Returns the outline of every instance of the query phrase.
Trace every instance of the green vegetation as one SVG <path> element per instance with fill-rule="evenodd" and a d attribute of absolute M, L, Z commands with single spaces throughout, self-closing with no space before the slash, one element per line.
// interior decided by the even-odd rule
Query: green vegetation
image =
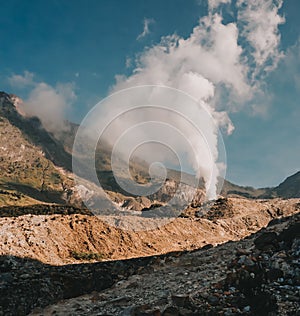
<path fill-rule="evenodd" d="M 90 261 L 91 260 L 102 261 L 104 259 L 104 255 L 99 253 L 89 252 L 85 252 L 71 251 L 71 253 L 70 253 L 73 258 L 77 260 L 86 260 Z"/>
<path fill-rule="evenodd" d="M 41 202 L 31 197 L 21 193 L 20 191 L 16 190 L 11 186 L 6 184 L 6 185 L 1 183 L 1 179 L 0 182 L 0 208 L 3 206 L 7 206 L 11 205 L 16 206 L 22 206 L 36 204 L 41 203 Z"/>
<path fill-rule="evenodd" d="M 51 176 L 50 177 L 51 182 L 55 184 L 60 184 L 61 182 L 61 178 L 60 174 L 56 172 L 52 172 Z"/>

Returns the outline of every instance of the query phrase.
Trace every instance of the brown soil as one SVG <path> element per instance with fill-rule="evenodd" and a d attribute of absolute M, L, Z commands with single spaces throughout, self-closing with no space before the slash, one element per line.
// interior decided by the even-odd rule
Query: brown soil
<path fill-rule="evenodd" d="M 69 263 L 78 263 L 86 261 L 120 259 L 145 256 L 183 250 L 195 249 L 210 244 L 218 244 L 230 240 L 238 240 L 257 231 L 268 224 L 272 219 L 293 214 L 299 211 L 300 199 L 280 200 L 251 200 L 236 198 L 232 198 L 225 201 L 231 212 L 218 212 L 219 207 L 222 211 L 223 205 L 213 206 L 218 216 L 214 219 L 205 215 L 198 217 L 191 215 L 183 218 L 179 217 L 163 225 L 151 230 L 125 230 L 112 226 L 95 216 L 75 214 L 71 215 L 27 215 L 16 217 L 10 217 L 0 218 L 1 233 L 0 238 L 1 249 L 0 255 L 9 255 L 32 258 L 54 265 L 63 265 Z M 138 217 L 131 216 L 127 218 L 131 223 L 140 221 Z"/>

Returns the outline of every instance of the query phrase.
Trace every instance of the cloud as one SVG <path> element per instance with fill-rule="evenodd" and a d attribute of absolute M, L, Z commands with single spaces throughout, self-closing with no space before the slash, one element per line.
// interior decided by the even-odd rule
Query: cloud
<path fill-rule="evenodd" d="M 171 35 L 163 37 L 160 42 L 137 56 L 135 69 L 130 76 L 116 76 L 116 83 L 111 92 L 131 87 L 149 84 L 167 86 L 181 90 L 191 95 L 201 103 L 204 104 L 215 120 L 216 126 L 202 122 L 213 150 L 212 149 L 213 158 L 216 164 L 218 159 L 218 133 L 216 127 L 222 128 L 229 134 L 233 132 L 234 127 L 229 117 L 230 111 L 237 111 L 247 105 L 255 115 L 265 115 L 267 106 L 260 105 L 258 101 L 271 99 L 267 94 L 265 99 L 263 90 L 265 74 L 275 69 L 282 54 L 279 50 L 280 38 L 278 27 L 285 20 L 277 13 L 283 1 L 279 1 L 237 0 L 238 20 L 230 23 L 224 23 L 221 13 L 214 13 L 220 4 L 231 3 L 227 0 L 209 0 L 209 14 L 200 19 L 198 24 L 187 38 Z M 204 150 L 199 143 L 199 139 L 191 131 L 190 140 L 197 152 L 197 163 L 202 173 L 209 164 L 203 154 Z M 173 117 L 169 117 L 169 123 L 173 126 L 181 126 L 180 122 Z M 145 23 L 145 31 L 141 34 L 147 34 L 149 25 Z M 219 173 L 215 172 L 215 184 Z M 136 105 L 138 100 L 130 100 Z M 173 143 L 176 148 L 181 148 L 181 143 L 176 147 Z M 145 154 L 151 156 L 151 151 Z M 206 182 L 208 180 L 204 171 Z M 123 121 L 121 125 L 127 123 Z M 214 196 L 213 191 L 210 196 Z"/>
<path fill-rule="evenodd" d="M 132 59 L 129 57 L 127 57 L 125 62 L 126 68 L 130 68 L 132 65 Z"/>
<path fill-rule="evenodd" d="M 144 18 L 143 25 L 143 31 L 142 33 L 138 35 L 137 40 L 141 40 L 142 39 L 149 34 L 150 34 L 150 31 L 149 26 L 155 22 L 154 19 L 152 19 Z"/>
<path fill-rule="evenodd" d="M 233 132 L 234 127 L 225 111 L 218 111 L 217 104 L 213 101 L 219 90 L 226 89 L 236 100 L 248 100 L 251 95 L 251 87 L 247 80 L 248 66 L 243 62 L 242 53 L 242 48 L 238 43 L 238 29 L 234 23 L 224 24 L 220 14 L 211 14 L 201 19 L 187 39 L 174 35 L 164 37 L 159 44 L 154 46 L 138 56 L 135 70 L 129 77 L 121 76 L 116 77 L 117 81 L 112 92 L 131 87 L 150 84 L 166 86 L 178 89 L 190 95 L 203 105 L 215 120 L 209 120 L 206 116 L 196 118 L 204 131 L 206 139 L 209 143 L 211 152 L 207 152 L 206 145 L 193 130 L 184 125 L 180 118 L 170 115 L 165 117 L 162 112 L 158 117 L 173 126 L 182 127 L 189 134 L 188 138 L 196 152 L 195 157 L 187 156 L 194 167 L 195 172 L 205 178 L 210 198 L 214 198 L 218 174 L 212 164 L 218 161 L 218 127 L 222 127 L 229 133 Z M 178 139 L 172 139 L 172 147 L 180 153 L 181 148 L 185 148 L 184 144 Z M 126 124 L 133 125 L 133 121 L 129 124 L 124 118 L 119 127 L 115 127 L 115 132 L 123 129 Z M 148 158 L 157 153 L 151 150 L 144 153 Z M 143 103 L 142 99 L 134 99 L 130 100 L 133 104 Z M 160 96 L 162 100 L 169 96 L 162 93 Z M 213 179 L 210 179 L 212 169 L 214 175 Z M 140 134 L 147 134 L 147 131 L 141 131 Z M 192 114 L 190 116 L 196 115 L 197 111 Z"/>
<path fill-rule="evenodd" d="M 300 91 L 300 75 L 299 71 L 300 67 L 300 37 L 299 37 L 296 43 L 287 50 L 285 57 L 283 60 L 283 64 L 280 70 L 281 74 L 281 77 L 290 78 L 291 78 L 291 84 L 294 85 L 297 90 Z M 282 76 L 283 72 L 284 76 Z"/>
<path fill-rule="evenodd" d="M 31 88 L 28 97 L 19 106 L 26 116 L 35 116 L 39 118 L 46 129 L 51 132 L 56 133 L 66 129 L 65 120 L 65 116 L 66 112 L 70 107 L 72 103 L 76 98 L 76 95 L 74 91 L 75 88 L 73 83 L 59 83 L 54 87 L 44 82 L 38 82 L 34 81 L 34 74 L 27 71 L 25 71 L 23 75 L 12 75 L 9 79 L 10 84 L 14 87 L 18 87 L 22 88 L 27 87 Z"/>
<path fill-rule="evenodd" d="M 28 71 L 24 71 L 23 75 L 20 75 L 14 74 L 9 77 L 8 80 L 11 86 L 15 88 L 22 88 L 34 85 L 34 74 Z"/>
<path fill-rule="evenodd" d="M 207 121 L 201 118 L 197 118 L 205 130 L 205 135 L 210 143 L 213 162 L 217 165 L 219 156 L 218 149 L 218 128 L 222 128 L 229 134 L 233 132 L 234 128 L 229 116 L 230 112 L 240 110 L 246 104 L 252 106 L 253 112 L 265 115 L 265 108 L 260 107 L 260 102 L 254 102 L 256 98 L 265 99 L 262 88 L 265 75 L 275 69 L 282 55 L 280 48 L 280 35 L 277 27 L 285 21 L 278 12 L 282 4 L 282 0 L 237 0 L 237 20 L 230 23 L 224 23 L 221 13 L 214 12 L 222 4 L 231 2 L 227 0 L 209 0 L 209 10 L 208 15 L 200 19 L 189 36 L 184 38 L 177 35 L 164 36 L 159 43 L 147 49 L 138 55 L 135 60 L 131 60 L 131 65 L 134 69 L 129 76 L 117 75 L 115 84 L 110 91 L 114 92 L 135 86 L 148 85 L 157 85 L 166 86 L 181 90 L 190 95 L 206 108 L 215 121 Z M 48 129 L 62 128 L 64 112 L 75 98 L 73 85 L 58 85 L 53 87 L 45 83 L 35 83 L 34 88 L 25 104 L 28 113 L 38 116 Z M 159 113 L 158 117 L 172 126 L 181 126 L 190 134 L 189 140 L 196 152 L 195 160 L 188 156 L 196 172 L 204 175 L 205 180 L 209 181 L 209 169 L 213 169 L 214 176 L 212 187 L 216 186 L 218 174 L 212 165 L 204 145 L 196 134 L 175 116 Z M 135 122 L 134 118 L 125 117 L 119 121 L 109 135 L 111 141 L 117 137 L 117 133 Z M 136 39 L 141 40 L 150 33 L 149 27 L 154 20 L 144 18 L 144 30 Z M 130 104 L 141 104 L 145 95 L 135 96 L 131 99 L 125 100 Z M 172 146 L 179 151 L 183 146 L 180 140 L 171 136 Z M 145 129 L 139 134 L 134 134 L 132 138 L 154 132 Z M 144 155 L 149 158 L 158 153 L 145 150 Z M 159 92 L 162 99 L 169 97 L 163 92 Z M 215 197 L 215 192 L 211 191 L 209 197 Z M 107 111 L 113 111 L 111 106 Z M 139 118 L 144 119 L 141 113 Z M 100 118 L 105 120 L 104 116 Z"/>
<path fill-rule="evenodd" d="M 28 99 L 24 101 L 23 108 L 22 108 L 28 116 L 37 116 L 41 121 L 44 127 L 49 131 L 56 133 L 65 130 L 66 126 L 64 121 L 66 112 L 70 107 L 71 103 L 75 100 L 76 96 L 74 92 L 74 88 L 73 84 L 57 84 L 55 88 L 43 82 L 36 84 L 34 88 L 30 93 Z"/>
<path fill-rule="evenodd" d="M 283 54 L 279 49 L 280 39 L 280 34 L 278 28 L 279 25 L 284 23 L 285 19 L 277 13 L 283 4 L 283 0 L 266 0 L 262 1 L 258 0 L 237 0 L 238 15 L 238 19 L 241 29 L 241 34 L 250 45 L 251 49 L 250 53 L 252 56 L 255 70 L 252 75 L 256 76 L 259 74 L 274 70 Z"/>
<path fill-rule="evenodd" d="M 159 44 L 147 50 L 138 57 L 136 67 L 132 75 L 128 77 L 117 77 L 118 81 L 114 89 L 120 89 L 141 84 L 161 84 L 181 89 L 191 94 L 197 99 L 202 100 L 206 100 L 213 96 L 213 89 L 225 86 L 236 96 L 247 99 L 251 94 L 251 87 L 247 81 L 248 66 L 242 60 L 242 48 L 238 43 L 238 30 L 235 23 L 223 24 L 222 17 L 218 14 L 214 14 L 201 19 L 199 23 L 187 39 L 182 38 L 175 35 L 164 37 Z"/>
<path fill-rule="evenodd" d="M 94 77 L 99 78 L 101 75 L 99 73 L 95 72 L 94 71 L 91 75 Z"/>
<path fill-rule="evenodd" d="M 222 4 L 226 4 L 231 3 L 231 0 L 208 0 L 208 4 L 209 10 L 213 10 L 217 8 Z"/>

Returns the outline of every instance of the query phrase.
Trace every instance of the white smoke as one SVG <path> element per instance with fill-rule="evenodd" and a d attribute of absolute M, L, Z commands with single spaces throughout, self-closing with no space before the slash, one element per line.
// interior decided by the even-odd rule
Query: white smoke
<path fill-rule="evenodd" d="M 174 35 L 163 37 L 160 43 L 148 49 L 137 57 L 135 69 L 130 77 L 116 76 L 116 83 L 112 88 L 112 92 L 136 86 L 152 84 L 172 87 L 184 91 L 193 97 L 206 107 L 213 117 L 216 125 L 202 123 L 206 130 L 206 136 L 211 145 L 213 160 L 216 166 L 218 158 L 217 127 L 225 128 L 228 134 L 233 133 L 234 127 L 228 115 L 231 109 L 235 109 L 250 99 L 259 87 L 259 73 L 265 73 L 271 71 L 276 66 L 281 54 L 278 48 L 280 40 L 277 26 L 285 21 L 277 12 L 283 1 L 274 3 L 270 0 L 264 1 L 255 0 L 247 1 L 239 0 L 237 4 L 238 18 L 236 23 L 224 23 L 221 14 L 216 12 L 220 4 L 231 3 L 226 0 L 209 0 L 209 11 L 208 16 L 201 18 L 189 37 L 185 38 Z M 219 173 L 213 167 L 202 146 L 200 141 L 190 134 L 190 140 L 197 152 L 196 163 L 192 164 L 198 167 L 202 176 L 208 182 L 208 170 L 214 173 L 213 192 L 209 192 L 209 198 L 216 198 L 215 189 Z M 225 92 L 229 97 L 229 104 L 221 104 L 220 96 Z M 180 126 L 181 122 L 174 117 L 168 117 L 169 123 L 174 126 Z M 244 40 L 243 46 L 239 43 L 242 36 Z M 249 53 L 253 56 L 255 63 L 252 62 Z M 178 143 L 175 147 L 180 148 L 182 144 Z M 219 108 L 223 108 L 227 111 L 220 111 Z M 146 154 L 151 156 L 151 151 Z M 138 100 L 132 100 L 134 104 Z M 252 51 L 248 50 L 251 45 Z M 126 123 L 120 121 L 121 125 Z"/>
<path fill-rule="evenodd" d="M 35 87 L 31 92 L 28 99 L 24 103 L 23 109 L 27 115 L 32 116 L 37 116 L 41 121 L 44 127 L 49 131 L 54 133 L 62 131 L 66 129 L 65 119 L 66 111 L 70 109 L 71 102 L 76 98 L 73 88 L 73 84 L 58 84 L 55 88 L 45 83 L 38 83 Z"/>
<path fill-rule="evenodd" d="M 31 88 L 28 98 L 19 104 L 20 110 L 27 116 L 37 116 L 41 121 L 44 128 L 53 133 L 59 133 L 67 128 L 65 121 L 66 112 L 69 110 L 72 103 L 76 98 L 74 90 L 74 85 L 71 83 L 59 83 L 54 87 L 44 82 L 36 82 L 34 79 L 34 74 L 27 71 L 22 74 L 15 74 L 8 78 L 10 84 L 15 88 Z"/>

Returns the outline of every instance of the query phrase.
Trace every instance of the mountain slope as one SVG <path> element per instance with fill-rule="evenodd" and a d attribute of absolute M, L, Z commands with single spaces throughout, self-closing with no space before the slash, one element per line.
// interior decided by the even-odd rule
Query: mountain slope
<path fill-rule="evenodd" d="M 70 162 L 70 156 L 66 153 L 61 145 L 52 138 L 50 134 L 43 129 L 38 119 L 34 118 L 25 118 L 18 112 L 13 102 L 13 97 L 1 92 L 0 95 L 0 179 L 0 205 L 20 205 L 38 203 L 36 202 L 67 203 L 68 190 L 71 188 L 72 182 L 66 170 L 71 167 Z"/>
<path fill-rule="evenodd" d="M 24 117 L 18 108 L 18 98 L 0 91 L 0 169 L 1 173 L 0 180 L 0 205 L 21 205 L 43 203 L 74 203 L 79 206 L 78 196 L 74 190 L 74 176 L 71 171 L 72 167 L 72 148 L 78 125 L 68 122 L 69 128 L 61 133 L 53 135 L 45 130 L 37 118 Z M 178 184 L 181 174 L 175 170 L 168 170 L 168 179 L 160 191 L 147 199 L 143 198 L 144 203 L 141 203 L 141 198 L 129 194 L 120 188 L 113 176 L 110 159 L 111 149 L 107 143 L 100 143 L 96 152 L 96 164 L 99 181 L 112 200 L 128 209 L 137 210 L 149 209 L 154 205 L 162 205 L 170 199 Z M 221 196 L 244 197 L 253 199 L 281 197 L 286 198 L 300 197 L 299 172 L 286 180 L 276 188 L 269 188 L 257 189 L 239 186 L 225 180 L 221 192 Z M 150 180 L 147 163 L 139 159 L 131 160 L 130 170 L 131 175 L 137 182 L 145 184 Z M 195 207 L 199 207 L 203 201 L 203 191 L 204 183 L 201 181 L 197 195 L 192 203 Z M 188 183 L 193 182 L 193 175 L 183 174 Z"/>
<path fill-rule="evenodd" d="M 268 192 L 269 188 L 256 189 L 252 187 L 247 186 L 247 187 L 237 185 L 227 180 L 225 180 L 221 191 L 221 195 L 226 196 L 239 196 L 252 199 L 259 198 L 263 197 Z"/>
<path fill-rule="evenodd" d="M 260 199 L 284 198 L 296 198 L 300 197 L 300 171 L 294 175 L 288 178 L 277 187 L 265 188 L 255 188 L 248 186 L 241 186 L 233 183 L 225 179 L 220 179 L 219 184 L 223 187 L 218 190 L 222 196 L 229 197 L 241 197 L 253 199 L 262 198 Z M 98 146 L 96 154 L 96 164 L 100 181 L 104 188 L 110 191 L 117 191 L 126 195 L 126 193 L 119 189 L 117 184 L 113 177 L 113 173 L 111 169 L 111 163 L 110 158 L 112 149 L 108 143 L 101 142 Z M 139 183 L 146 183 L 149 181 L 148 166 L 146 162 L 138 159 L 133 159 L 131 162 L 130 169 L 132 177 Z M 72 152 L 72 147 L 75 135 L 78 128 L 78 125 L 69 122 L 70 130 L 58 135 L 58 139 L 63 145 L 66 151 L 71 154 Z M 168 179 L 177 181 L 180 179 L 181 175 L 179 171 L 168 169 Z M 193 175 L 184 174 L 184 178 L 188 180 L 189 183 L 194 181 Z M 203 188 L 204 184 L 202 180 L 199 187 Z"/>
<path fill-rule="evenodd" d="M 290 176 L 285 180 L 277 187 L 274 189 L 278 196 L 284 198 L 295 198 L 300 197 L 300 171 Z"/>

